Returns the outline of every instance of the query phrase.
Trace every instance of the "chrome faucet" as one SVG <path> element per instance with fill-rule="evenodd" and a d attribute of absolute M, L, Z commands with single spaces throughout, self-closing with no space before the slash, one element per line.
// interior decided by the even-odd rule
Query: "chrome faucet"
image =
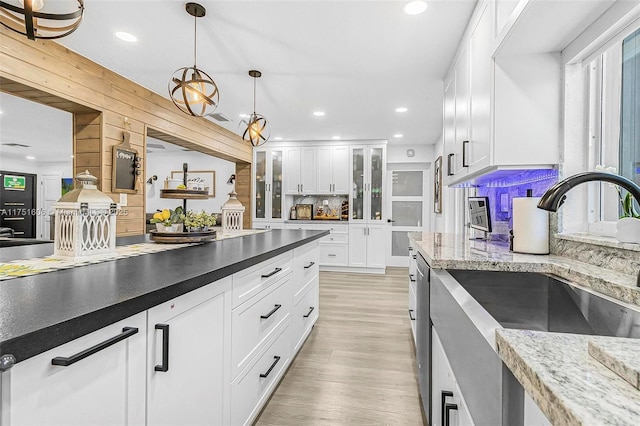
<path fill-rule="evenodd" d="M 537 207 L 544 210 L 555 212 L 564 202 L 566 198 L 566 194 L 569 190 L 578 185 L 586 182 L 595 181 L 602 181 L 616 184 L 630 192 L 636 201 L 640 202 L 640 187 L 632 181 L 622 176 L 610 173 L 602 172 L 584 172 L 569 177 L 560 181 L 547 191 L 543 195 Z"/>
<path fill-rule="evenodd" d="M 574 187 L 582 183 L 592 181 L 602 181 L 616 184 L 625 189 L 634 197 L 636 201 L 640 203 L 640 187 L 632 181 L 622 176 L 610 173 L 602 172 L 584 172 L 569 177 L 559 182 L 543 194 L 537 207 L 546 210 L 554 212 L 562 205 L 566 198 L 566 193 Z M 637 278 L 637 286 L 640 287 L 640 271 Z"/>

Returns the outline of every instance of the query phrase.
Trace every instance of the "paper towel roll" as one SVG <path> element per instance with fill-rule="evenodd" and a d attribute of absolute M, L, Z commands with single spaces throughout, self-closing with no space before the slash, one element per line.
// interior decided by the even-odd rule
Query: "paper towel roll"
<path fill-rule="evenodd" d="M 513 198 L 513 252 L 536 254 L 549 254 L 549 212 L 536 207 L 541 198 L 529 197 L 524 198 Z"/>

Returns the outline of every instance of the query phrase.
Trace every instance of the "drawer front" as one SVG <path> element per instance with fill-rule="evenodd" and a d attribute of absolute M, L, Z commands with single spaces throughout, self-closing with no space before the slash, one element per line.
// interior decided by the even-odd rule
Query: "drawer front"
<path fill-rule="evenodd" d="M 319 286 L 317 281 L 306 289 L 299 302 L 294 307 L 292 315 L 292 332 L 293 354 L 297 353 L 318 317 L 319 313 Z"/>
<path fill-rule="evenodd" d="M 277 333 L 277 335 L 260 354 L 256 362 L 239 376 L 231 385 L 231 424 L 236 425 L 250 424 L 256 417 L 274 389 L 290 361 L 290 331 L 290 324 L 286 323 Z"/>
<path fill-rule="evenodd" d="M 283 277 L 291 272 L 292 268 L 292 252 L 288 252 L 273 258 L 233 275 L 233 307 L 240 305 L 264 289 L 272 285 Z"/>
<path fill-rule="evenodd" d="M 294 259 L 293 263 L 294 267 L 293 276 L 293 285 L 294 303 L 297 303 L 307 285 L 312 281 L 318 279 L 319 267 L 319 246 L 318 242 L 313 242 L 307 245 L 294 249 Z"/>
<path fill-rule="evenodd" d="M 321 238 L 320 241 L 321 243 L 332 244 L 348 244 L 349 242 L 349 238 L 348 234 L 342 234 L 338 233 L 338 234 L 331 233 L 331 234 Z"/>
<path fill-rule="evenodd" d="M 285 225 L 285 229 L 302 230 L 316 230 L 319 228 L 312 224 L 300 223 L 302 224 L 288 223 L 286 224 Z"/>
<path fill-rule="evenodd" d="M 331 234 L 348 234 L 348 224 L 337 224 L 323 223 L 319 222 L 317 223 L 302 223 L 298 224 L 294 223 L 287 223 L 285 227 L 287 229 L 294 229 L 317 230 L 327 230 L 331 232 Z"/>
<path fill-rule="evenodd" d="M 348 258 L 348 245 L 330 244 L 320 244 L 320 265 L 341 266 L 348 266 L 349 261 Z"/>
<path fill-rule="evenodd" d="M 233 310 L 232 317 L 232 378 L 250 363 L 280 323 L 287 319 L 292 308 L 291 293 L 291 273 L 246 303 Z"/>
<path fill-rule="evenodd" d="M 409 320 L 411 325 L 413 338 L 415 345 L 416 335 L 416 315 L 417 299 L 416 295 L 415 288 L 410 285 L 409 288 L 408 314 Z"/>

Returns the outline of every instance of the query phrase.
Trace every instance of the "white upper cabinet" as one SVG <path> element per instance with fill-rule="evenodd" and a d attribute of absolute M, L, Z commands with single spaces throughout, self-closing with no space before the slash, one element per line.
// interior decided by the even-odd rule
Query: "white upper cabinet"
<path fill-rule="evenodd" d="M 324 147 L 318 147 L 317 176 L 318 187 L 317 194 L 348 194 L 348 189 L 349 177 L 348 173 L 349 159 L 349 148 L 346 146 L 328 146 Z"/>
<path fill-rule="evenodd" d="M 289 147 L 284 149 L 285 163 L 285 194 L 313 194 L 317 192 L 316 153 L 317 147 Z"/>
<path fill-rule="evenodd" d="M 509 9 L 485 1 L 478 4 L 466 33 L 462 40 L 456 60 L 445 80 L 443 137 L 444 141 L 443 161 L 446 173 L 445 183 L 449 185 L 463 182 L 499 168 L 521 169 L 552 166 L 559 162 L 559 148 L 561 137 L 561 112 L 562 74 L 561 57 L 559 53 L 537 53 L 493 57 L 493 32 L 498 14 L 503 26 L 509 26 L 511 21 L 503 16 Z M 519 6 L 512 9 L 514 14 L 521 11 Z"/>

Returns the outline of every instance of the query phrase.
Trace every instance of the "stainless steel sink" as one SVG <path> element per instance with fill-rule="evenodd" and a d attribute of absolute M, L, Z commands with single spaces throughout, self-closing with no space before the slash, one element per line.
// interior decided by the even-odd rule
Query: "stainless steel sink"
<path fill-rule="evenodd" d="M 534 273 L 452 270 L 448 271 L 465 290 L 504 328 L 526 329 L 553 332 L 640 338 L 640 310 L 635 310 L 547 275 Z"/>

